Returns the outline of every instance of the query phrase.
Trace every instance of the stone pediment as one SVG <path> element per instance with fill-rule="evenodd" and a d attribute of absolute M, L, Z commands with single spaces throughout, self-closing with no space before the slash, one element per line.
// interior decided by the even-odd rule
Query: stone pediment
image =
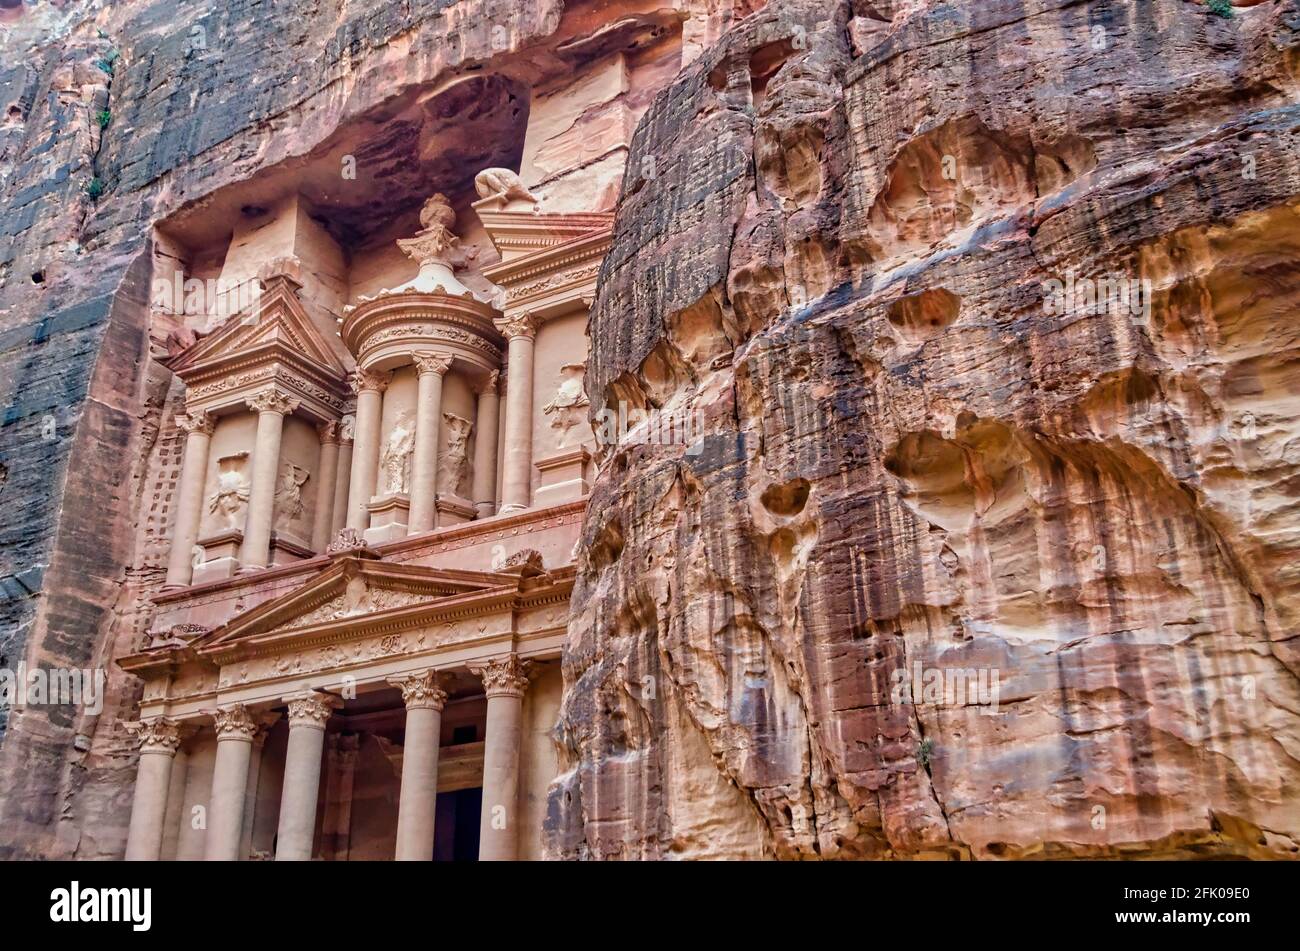
<path fill-rule="evenodd" d="M 443 609 L 485 598 L 511 598 L 519 591 L 520 577 L 506 573 L 463 571 L 389 563 L 355 557 L 338 558 L 333 565 L 295 591 L 255 607 L 217 629 L 196 645 L 198 653 L 221 660 L 232 652 L 266 648 L 303 637 L 363 633 L 399 616 L 433 614 Z"/>
<path fill-rule="evenodd" d="M 170 361 L 170 368 L 185 380 L 202 374 L 209 368 L 260 354 L 279 355 L 305 361 L 327 376 L 341 380 L 347 372 L 334 349 L 315 326 L 296 293 L 296 284 L 285 276 L 265 281 L 263 293 L 249 310 L 235 315 L 213 333 L 203 338 Z"/>

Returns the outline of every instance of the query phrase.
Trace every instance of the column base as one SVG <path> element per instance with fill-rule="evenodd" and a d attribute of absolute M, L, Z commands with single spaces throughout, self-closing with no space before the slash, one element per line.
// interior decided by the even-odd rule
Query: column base
<path fill-rule="evenodd" d="M 240 529 L 229 529 L 200 540 L 198 544 L 205 550 L 204 562 L 193 569 L 192 584 L 197 584 L 228 579 L 241 571 L 240 553 L 244 536 Z"/>
<path fill-rule="evenodd" d="M 541 483 L 533 496 L 536 507 L 545 507 L 578 500 L 590 493 L 590 486 L 587 480 L 591 454 L 584 446 L 540 460 L 535 464 L 541 478 Z"/>
<path fill-rule="evenodd" d="M 362 534 L 367 544 L 382 544 L 404 538 L 408 536 L 409 496 L 405 494 L 392 494 L 372 500 L 368 506 L 370 518 L 370 527 Z"/>
<path fill-rule="evenodd" d="M 467 500 L 453 495 L 439 495 L 436 501 L 437 519 L 437 524 L 439 528 L 471 521 L 475 515 L 475 507 Z"/>

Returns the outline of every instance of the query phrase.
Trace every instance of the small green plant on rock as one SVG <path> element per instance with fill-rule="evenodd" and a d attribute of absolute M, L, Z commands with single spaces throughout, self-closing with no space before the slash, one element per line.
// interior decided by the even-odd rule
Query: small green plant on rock
<path fill-rule="evenodd" d="M 1207 0 L 1207 9 L 1210 14 L 1224 18 L 1230 18 L 1234 15 L 1231 0 Z"/>
<path fill-rule="evenodd" d="M 102 179 L 96 176 L 90 180 L 86 188 L 86 193 L 91 200 L 95 201 L 105 193 L 106 187 Z"/>
<path fill-rule="evenodd" d="M 927 737 L 922 740 L 918 746 L 917 752 L 916 756 L 923 768 L 929 769 L 931 762 L 933 750 L 933 740 Z"/>
<path fill-rule="evenodd" d="M 105 129 L 110 124 L 112 117 L 110 110 L 106 109 L 98 111 L 95 118 L 98 124 L 101 129 Z"/>

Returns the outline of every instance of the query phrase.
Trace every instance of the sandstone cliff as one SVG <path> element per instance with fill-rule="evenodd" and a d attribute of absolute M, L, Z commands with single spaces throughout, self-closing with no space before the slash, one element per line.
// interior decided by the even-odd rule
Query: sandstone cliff
<path fill-rule="evenodd" d="M 618 406 L 699 421 L 703 438 L 610 448 L 590 507 L 566 653 L 562 774 L 552 788 L 547 849 L 554 858 L 1231 855 L 1294 857 L 1300 853 L 1300 575 L 1300 324 L 1300 3 L 1143 2 L 868 0 L 835 3 L 786 0 L 746 19 L 683 73 L 641 122 L 590 327 L 592 414 Z M 997 704 L 896 697 L 897 671 L 994 671 Z M 1130 283 L 1129 310 L 1054 291 L 1102 278 Z"/>

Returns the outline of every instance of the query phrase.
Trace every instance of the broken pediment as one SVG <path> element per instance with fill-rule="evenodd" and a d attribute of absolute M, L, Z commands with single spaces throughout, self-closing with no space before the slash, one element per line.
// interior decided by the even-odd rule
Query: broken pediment
<path fill-rule="evenodd" d="M 201 339 L 170 361 L 170 368 L 187 381 L 205 375 L 205 370 L 235 358 L 245 359 L 256 354 L 279 355 L 306 361 L 320 372 L 342 381 L 347 372 L 330 343 L 315 326 L 297 292 L 299 285 L 290 275 L 280 273 L 263 279 L 261 295 L 248 309 L 232 316 L 217 330 Z"/>
<path fill-rule="evenodd" d="M 411 608 L 421 615 L 482 598 L 512 597 L 519 589 L 518 578 L 509 574 L 454 570 L 383 562 L 346 555 L 294 592 L 257 606 L 217 629 L 197 647 L 202 654 L 221 654 L 242 646 L 260 645 L 309 632 L 313 634 L 350 627 L 363 630 Z"/>

